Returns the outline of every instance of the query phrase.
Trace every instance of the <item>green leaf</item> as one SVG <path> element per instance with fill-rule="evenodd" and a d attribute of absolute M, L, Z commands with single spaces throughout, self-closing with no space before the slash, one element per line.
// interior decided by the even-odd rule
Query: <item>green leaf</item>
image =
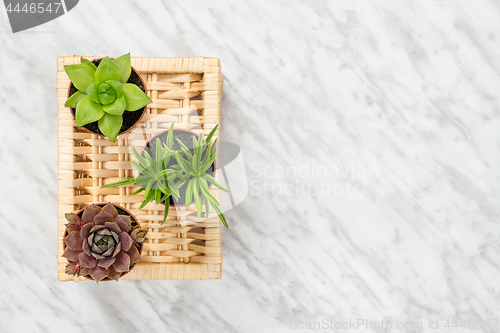
<path fill-rule="evenodd" d="M 125 112 L 126 102 L 124 97 L 123 95 L 119 97 L 112 103 L 107 105 L 103 105 L 103 110 L 107 113 L 114 115 L 121 115 Z"/>
<path fill-rule="evenodd" d="M 122 92 L 125 97 L 126 101 L 126 111 L 134 111 L 138 110 L 152 102 L 151 98 L 146 95 L 139 87 L 134 84 L 124 83 L 122 86 Z"/>
<path fill-rule="evenodd" d="M 120 186 L 132 183 L 134 183 L 134 178 L 127 177 L 127 178 L 121 181 L 116 182 L 112 183 L 102 186 L 100 187 L 103 188 L 108 188 Z"/>
<path fill-rule="evenodd" d="M 129 195 L 133 195 L 138 194 L 144 191 L 146 189 L 142 187 L 141 188 L 136 191 L 135 191 Z"/>
<path fill-rule="evenodd" d="M 109 80 L 104 83 L 106 83 L 112 87 L 112 88 L 115 92 L 117 97 L 120 97 L 122 94 L 122 84 L 118 81 L 113 80 Z"/>
<path fill-rule="evenodd" d="M 95 81 L 100 82 L 104 82 L 108 80 L 111 80 L 120 81 L 120 73 L 118 68 L 116 64 L 107 55 L 106 57 L 102 59 L 100 63 L 95 72 Z"/>
<path fill-rule="evenodd" d="M 140 186 L 144 185 L 144 186 L 148 184 L 148 183 L 151 178 L 150 176 L 146 175 L 141 175 L 136 178 L 135 183 L 136 185 Z"/>
<path fill-rule="evenodd" d="M 176 152 L 175 157 L 179 165 L 183 171 L 189 174 L 193 174 L 195 173 L 191 165 L 184 159 L 182 157 L 178 152 L 177 154 Z"/>
<path fill-rule="evenodd" d="M 217 138 L 213 143 L 211 147 L 210 148 L 210 155 L 214 157 L 215 157 L 216 152 L 217 140 Z"/>
<path fill-rule="evenodd" d="M 151 179 L 148 183 L 146 187 L 146 196 L 149 196 L 150 192 L 153 191 L 153 183 L 156 181 L 153 179 Z"/>
<path fill-rule="evenodd" d="M 141 174 L 148 175 L 151 177 L 152 175 L 148 170 L 144 168 L 136 162 L 134 161 L 130 161 L 131 163 L 137 171 L 139 171 Z"/>
<path fill-rule="evenodd" d="M 104 82 L 105 83 L 100 83 L 97 88 L 97 95 L 100 103 L 104 105 L 107 105 L 113 103 L 116 99 L 117 96 L 115 90 L 108 84 Z"/>
<path fill-rule="evenodd" d="M 97 91 L 97 86 L 99 86 L 95 83 L 93 83 L 87 87 L 86 92 L 89 97 L 93 102 L 101 104 L 98 98 Z"/>
<path fill-rule="evenodd" d="M 158 189 L 163 193 L 163 194 L 168 195 L 169 193 L 168 189 L 163 179 L 158 179 L 156 184 Z"/>
<path fill-rule="evenodd" d="M 134 155 L 139 162 L 141 164 L 146 167 L 148 166 L 147 163 L 146 159 L 139 154 L 134 146 L 132 147 L 133 153 Z"/>
<path fill-rule="evenodd" d="M 105 113 L 103 117 L 98 121 L 99 128 L 104 135 L 113 142 L 115 142 L 121 128 L 123 121 L 122 116 Z"/>
<path fill-rule="evenodd" d="M 203 140 L 203 133 L 200 133 L 197 144 L 198 154 L 200 157 L 201 155 L 202 149 L 204 141 Z"/>
<path fill-rule="evenodd" d="M 218 206 L 213 206 L 214 209 L 218 215 L 224 225 L 228 230 L 229 228 L 227 222 L 225 218 L 225 217 L 222 212 Z"/>
<path fill-rule="evenodd" d="M 192 191 L 192 182 L 189 182 L 187 186 L 185 197 L 185 206 L 188 207 L 191 203 L 193 200 Z"/>
<path fill-rule="evenodd" d="M 140 209 L 144 208 L 151 200 L 149 200 L 149 201 L 145 198 L 141 204 L 139 208 Z"/>
<path fill-rule="evenodd" d="M 82 98 L 86 96 L 86 94 L 79 91 L 78 91 L 69 97 L 65 104 L 65 107 L 76 108 L 78 103 Z"/>
<path fill-rule="evenodd" d="M 169 151 L 165 151 L 163 156 L 162 157 L 162 158 L 164 165 L 167 165 L 169 162 L 172 156 L 170 152 Z"/>
<path fill-rule="evenodd" d="M 159 138 L 157 138 L 156 143 L 156 154 L 155 158 L 156 164 L 156 170 L 161 170 L 162 168 L 162 146 L 161 142 Z"/>
<path fill-rule="evenodd" d="M 205 161 L 202 165 L 200 169 L 200 171 L 205 172 L 209 169 L 212 164 L 213 164 L 214 159 L 213 157 L 211 158 L 207 161 Z"/>
<path fill-rule="evenodd" d="M 196 138 L 193 135 L 192 140 L 193 148 L 193 152 L 194 160 L 198 159 L 198 147 Z M 195 164 L 193 164 L 193 167 L 195 167 Z"/>
<path fill-rule="evenodd" d="M 81 60 L 81 64 L 84 64 L 91 67 L 92 69 L 96 70 L 97 68 L 97 67 L 94 63 L 89 60 L 82 57 Z"/>
<path fill-rule="evenodd" d="M 205 204 L 206 212 L 205 219 L 208 219 L 209 215 L 209 202 L 208 198 L 204 195 L 203 196 L 203 200 Z"/>
<path fill-rule="evenodd" d="M 205 140 L 205 142 L 210 142 L 210 141 L 218 127 L 218 123 L 211 131 Z"/>
<path fill-rule="evenodd" d="M 205 157 L 203 159 L 200 164 L 200 170 L 205 171 L 207 170 L 210 165 L 207 163 L 213 162 L 213 157 L 210 156 L 210 151 L 207 149 L 205 153 Z"/>
<path fill-rule="evenodd" d="M 169 187 L 170 191 L 172 194 L 176 199 L 180 199 L 179 188 L 179 186 L 172 181 L 169 181 Z"/>
<path fill-rule="evenodd" d="M 155 191 L 155 199 L 156 203 L 158 203 L 159 205 L 161 198 L 162 194 L 161 190 L 157 189 Z"/>
<path fill-rule="evenodd" d="M 105 113 L 104 112 L 101 105 L 97 103 L 92 102 L 87 95 L 82 98 L 78 103 L 76 110 L 76 126 L 83 126 L 90 123 L 97 121 L 103 117 Z"/>
<path fill-rule="evenodd" d="M 146 150 L 144 150 L 143 153 L 145 155 L 147 162 L 147 166 L 152 172 L 156 172 L 155 167 L 156 166 L 155 162 Z"/>
<path fill-rule="evenodd" d="M 64 67 L 65 71 L 76 88 L 81 92 L 85 92 L 88 86 L 94 83 L 96 70 L 87 65 L 83 64 L 76 64 L 72 65 L 65 65 Z"/>
<path fill-rule="evenodd" d="M 139 208 L 140 209 L 144 208 L 150 201 L 154 198 L 155 192 L 156 191 L 152 190 L 145 196 L 145 198 L 143 202 Z"/>
<path fill-rule="evenodd" d="M 205 173 L 203 176 L 203 178 L 204 178 L 220 189 L 226 192 L 228 192 L 228 190 L 218 183 L 213 177 L 208 174 Z"/>
<path fill-rule="evenodd" d="M 128 80 L 130 76 L 131 72 L 131 61 L 130 52 L 119 57 L 114 59 L 114 62 L 117 66 L 119 70 L 120 76 L 120 80 L 118 80 L 122 83 L 126 83 Z"/>
<path fill-rule="evenodd" d="M 203 208 L 201 202 L 198 191 L 197 182 L 197 178 L 193 179 L 193 186 L 192 184 L 193 190 L 193 194 L 195 201 L 195 205 L 197 212 L 198 217 L 201 217 L 201 213 Z"/>
<path fill-rule="evenodd" d="M 206 180 L 199 180 L 199 186 L 202 192 L 205 196 L 207 196 L 210 201 L 216 203 L 218 206 L 219 204 L 216 198 L 211 195 L 209 191 L 208 185 L 206 184 Z"/>
<path fill-rule="evenodd" d="M 161 224 L 162 226 L 164 222 L 165 222 L 169 212 L 169 209 L 170 207 L 168 202 L 165 202 L 165 204 L 164 217 L 162 222 Z"/>
<path fill-rule="evenodd" d="M 180 145 L 182 150 L 185 154 L 186 157 L 188 157 L 188 160 L 191 161 L 193 157 L 190 150 L 189 149 L 183 142 L 178 139 L 176 139 Z"/>
<path fill-rule="evenodd" d="M 174 123 L 176 122 L 173 122 L 170 127 L 168 131 L 167 140 L 167 147 L 171 149 L 172 149 L 173 145 L 173 141 Z"/>

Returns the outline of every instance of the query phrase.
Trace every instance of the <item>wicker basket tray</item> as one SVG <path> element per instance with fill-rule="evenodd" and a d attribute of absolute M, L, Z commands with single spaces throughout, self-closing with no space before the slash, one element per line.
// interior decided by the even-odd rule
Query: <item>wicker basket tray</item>
<path fill-rule="evenodd" d="M 65 229 L 65 213 L 77 211 L 87 204 L 110 202 L 120 205 L 131 212 L 148 231 L 148 242 L 144 244 L 141 261 L 122 280 L 154 280 L 158 279 L 189 280 L 217 279 L 221 277 L 222 254 L 220 221 L 216 214 L 210 214 L 210 218 L 203 221 L 196 216 L 194 207 L 171 209 L 166 224 L 160 225 L 165 207 L 151 202 L 142 210 L 138 209 L 143 199 L 143 194 L 129 196 L 136 188 L 129 186 L 101 189 L 101 186 L 133 175 L 130 160 L 132 145 L 140 149 L 148 139 L 169 127 L 175 121 L 175 128 L 185 128 L 206 136 L 220 121 L 223 78 L 220 72 L 220 61 L 216 58 L 199 57 L 193 58 L 132 58 L 132 65 L 144 80 L 153 103 L 148 106 L 140 124 L 132 132 L 120 135 L 115 143 L 76 127 L 69 109 L 65 107 L 70 81 L 64 70 L 64 65 L 80 63 L 80 56 L 58 57 L 57 78 L 58 124 L 58 280 L 63 281 L 79 281 L 87 279 L 64 274 L 66 259 L 61 257 L 63 250 L 62 240 Z M 211 194 L 220 200 L 220 191 L 212 186 Z M 220 125 L 213 138 L 220 136 Z M 220 182 L 220 172 L 214 177 Z M 98 57 L 85 57 L 92 61 Z M 219 163 L 219 152 L 215 162 Z"/>

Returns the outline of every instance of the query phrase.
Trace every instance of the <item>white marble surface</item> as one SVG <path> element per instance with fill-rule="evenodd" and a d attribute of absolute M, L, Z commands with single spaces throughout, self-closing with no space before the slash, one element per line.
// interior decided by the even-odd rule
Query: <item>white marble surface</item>
<path fill-rule="evenodd" d="M 422 329 L 372 329 L 369 325 L 339 329 L 327 325 L 315 331 L 442 332 L 446 320 L 492 321 L 500 318 L 500 229 L 499 224 L 500 190 L 500 3 L 494 0 L 428 1 L 290 1 L 111 1 L 83 0 L 71 12 L 47 24 L 12 35 L 4 9 L 0 8 L 0 169 L 2 173 L 0 184 L 0 332 L 234 332 L 276 332 L 299 331 L 299 323 L 332 320 L 340 324 L 364 319 L 372 324 L 422 322 Z M 225 78 L 222 127 L 224 140 L 240 144 L 247 168 L 250 194 L 242 204 L 227 214 L 231 229 L 223 231 L 224 277 L 217 281 L 121 281 L 117 283 L 59 283 L 56 277 L 56 181 L 57 177 L 56 60 L 57 55 L 119 55 L 129 51 L 135 56 L 219 56 Z M 494 329 L 453 329 L 449 332 L 499 332 L 500 324 Z M 429 320 L 440 322 L 437 329 L 427 327 Z"/>

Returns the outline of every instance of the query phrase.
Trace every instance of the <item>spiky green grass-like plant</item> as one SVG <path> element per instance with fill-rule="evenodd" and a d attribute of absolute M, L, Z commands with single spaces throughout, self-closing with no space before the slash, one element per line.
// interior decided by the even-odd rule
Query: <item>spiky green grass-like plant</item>
<path fill-rule="evenodd" d="M 138 162 L 131 160 L 132 166 L 141 174 L 136 178 L 128 177 L 121 181 L 102 186 L 102 188 L 109 188 L 129 184 L 133 184 L 141 188 L 130 195 L 133 195 L 144 192 L 144 199 L 139 209 L 143 208 L 150 202 L 154 200 L 157 204 L 165 203 L 165 209 L 162 224 L 165 222 L 169 211 L 169 202 L 171 194 L 176 198 L 180 198 L 179 191 L 179 186 L 173 180 L 177 178 L 180 172 L 174 169 L 166 168 L 172 156 L 171 149 L 173 145 L 173 123 L 168 133 L 166 144 L 162 144 L 159 138 L 156 141 L 156 154 L 155 159 L 145 150 L 141 156 L 134 147 L 132 147 L 133 153 Z"/>
<path fill-rule="evenodd" d="M 180 180 L 178 184 L 179 187 L 185 183 L 188 183 L 185 198 L 185 206 L 187 207 L 194 201 L 198 217 L 201 217 L 204 205 L 207 219 L 209 215 L 209 206 L 211 205 L 216 212 L 226 228 L 228 228 L 227 222 L 220 208 L 220 204 L 215 197 L 210 194 L 209 187 L 209 183 L 228 193 L 226 188 L 219 184 L 208 172 L 215 160 L 216 146 L 217 138 L 212 144 L 211 140 L 218 126 L 217 124 L 204 141 L 201 133 L 197 140 L 193 136 L 193 149 L 190 149 L 178 139 L 177 140 L 181 147 L 182 151 L 172 151 L 167 147 L 178 163 L 171 168 L 181 172 L 178 176 Z"/>

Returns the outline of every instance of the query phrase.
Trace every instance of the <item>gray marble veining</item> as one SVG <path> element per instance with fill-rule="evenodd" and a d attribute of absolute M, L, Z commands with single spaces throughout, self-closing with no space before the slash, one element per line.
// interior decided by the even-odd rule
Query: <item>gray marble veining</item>
<path fill-rule="evenodd" d="M 2 175 L 0 182 L 0 332 L 88 332 L 92 330 L 119 332 L 285 332 L 316 324 L 317 331 L 376 331 L 382 321 L 393 323 L 392 332 L 441 332 L 447 320 L 471 320 L 476 326 L 463 332 L 492 332 L 496 319 L 500 319 L 500 230 L 498 218 L 500 210 L 500 98 L 500 4 L 494 0 L 461 1 L 284 1 L 110 1 L 84 0 L 65 16 L 27 31 L 12 35 L 4 9 L 0 9 L 0 168 Z M 119 55 L 130 51 L 133 56 L 219 56 L 225 80 L 222 123 L 223 140 L 239 144 L 244 155 L 250 193 L 243 203 L 226 214 L 232 229 L 223 230 L 224 278 L 216 281 L 121 281 L 117 283 L 58 283 L 56 276 L 56 200 L 57 158 L 56 57 L 60 55 Z M 365 320 L 357 329 L 334 326 Z M 417 325 L 411 330 L 396 325 Z"/>

